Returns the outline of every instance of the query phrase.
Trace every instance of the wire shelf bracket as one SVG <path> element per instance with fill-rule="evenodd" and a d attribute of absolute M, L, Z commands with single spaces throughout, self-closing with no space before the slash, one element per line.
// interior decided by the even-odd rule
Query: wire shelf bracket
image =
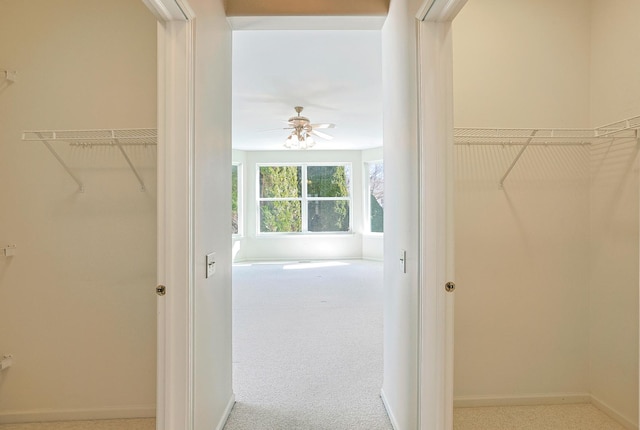
<path fill-rule="evenodd" d="M 12 83 L 16 81 L 17 77 L 17 72 L 14 70 L 12 70 L 0 69 L 0 74 L 7 82 Z"/>
<path fill-rule="evenodd" d="M 22 141 L 31 141 L 42 142 L 58 162 L 78 186 L 78 192 L 86 191 L 82 182 L 56 150 L 52 143 L 63 142 L 75 147 L 90 148 L 94 146 L 116 146 L 139 183 L 142 191 L 146 191 L 144 181 L 124 148 L 126 146 L 153 146 L 157 144 L 157 129 L 111 129 L 109 130 L 55 130 L 24 131 L 22 135 Z"/>
<path fill-rule="evenodd" d="M 640 115 L 593 129 L 546 129 L 540 128 L 536 129 L 514 128 L 454 128 L 454 145 L 492 146 L 521 146 L 520 150 L 499 182 L 499 188 L 504 189 L 504 183 L 526 150 L 532 146 L 586 146 L 598 143 L 608 143 L 623 140 L 635 139 L 640 146 Z"/>

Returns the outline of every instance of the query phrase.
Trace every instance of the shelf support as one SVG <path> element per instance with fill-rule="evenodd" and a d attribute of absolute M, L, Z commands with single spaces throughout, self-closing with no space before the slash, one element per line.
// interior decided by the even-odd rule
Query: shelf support
<path fill-rule="evenodd" d="M 133 164 L 130 159 L 123 147 L 118 138 L 117 139 L 112 131 L 112 137 L 118 148 L 122 154 L 141 186 L 141 191 L 146 191 L 145 185 L 142 178 Z"/>
<path fill-rule="evenodd" d="M 55 150 L 51 144 L 43 138 L 42 133 L 35 133 L 41 140 L 52 154 L 65 170 L 77 184 L 79 188 L 79 192 L 84 193 L 84 187 L 82 183 L 77 176 L 73 173 L 69 167 Z"/>
<path fill-rule="evenodd" d="M 504 188 L 504 182 L 511 172 L 525 151 L 534 138 L 538 131 L 537 129 L 532 131 L 529 137 L 509 167 L 506 172 L 501 179 L 499 184 L 499 188 L 502 189 Z"/>

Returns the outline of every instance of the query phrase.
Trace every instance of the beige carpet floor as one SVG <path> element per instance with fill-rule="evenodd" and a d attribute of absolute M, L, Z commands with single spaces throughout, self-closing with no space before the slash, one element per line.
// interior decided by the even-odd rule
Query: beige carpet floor
<path fill-rule="evenodd" d="M 569 405 L 525 406 L 493 407 L 465 408 L 457 408 L 454 412 L 454 430 L 624 430 L 626 429 L 591 404 L 571 404 Z"/>
<path fill-rule="evenodd" d="M 135 419 L 113 420 L 80 421 L 58 422 L 36 423 L 14 424 L 0 424 L 0 430 L 155 430 L 155 419 L 151 418 L 149 419 Z"/>
<path fill-rule="evenodd" d="M 588 404 L 577 405 L 527 406 L 501 407 L 459 408 L 454 411 L 454 430 L 624 430 L 624 428 L 593 406 Z M 155 430 L 155 419 L 131 419 L 123 420 L 84 421 L 47 423 L 11 424 L 0 424 L 0 430 L 151 430 Z M 294 430 L 283 428 L 273 428 L 273 430 Z"/>
<path fill-rule="evenodd" d="M 224 430 L 393 430 L 379 395 L 383 380 L 383 354 L 382 263 L 352 260 L 345 261 L 239 264 L 233 267 L 233 334 L 234 390 L 237 400 Z"/>

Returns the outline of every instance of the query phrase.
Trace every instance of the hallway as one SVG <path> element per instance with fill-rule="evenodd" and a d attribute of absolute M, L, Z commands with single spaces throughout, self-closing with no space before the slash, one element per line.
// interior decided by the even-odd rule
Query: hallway
<path fill-rule="evenodd" d="M 341 262 L 328 261 L 308 263 L 240 264 L 234 266 L 233 295 L 234 388 L 237 402 L 224 430 L 304 429 L 309 430 L 390 430 L 391 426 L 379 395 L 382 384 L 382 263 L 353 260 Z"/>

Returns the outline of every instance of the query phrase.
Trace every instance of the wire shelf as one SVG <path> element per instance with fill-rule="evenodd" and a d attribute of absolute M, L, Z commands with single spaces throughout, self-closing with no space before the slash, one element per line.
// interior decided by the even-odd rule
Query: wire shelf
<path fill-rule="evenodd" d="M 128 146 L 152 146 L 157 145 L 157 129 L 143 128 L 141 129 L 104 129 L 82 130 L 48 130 L 24 131 L 22 135 L 22 141 L 31 141 L 42 142 L 71 177 L 77 183 L 80 192 L 84 192 L 84 185 L 56 150 L 52 143 L 63 142 L 75 147 L 88 148 L 96 146 L 112 146 L 119 150 L 141 186 L 141 190 L 145 192 L 145 185 L 143 180 L 124 148 Z"/>
<path fill-rule="evenodd" d="M 157 142 L 157 129 L 112 129 L 108 130 L 51 130 L 23 131 L 22 140 L 27 141 L 35 141 L 64 142 L 75 145 L 80 145 L 89 147 L 93 145 L 117 145 L 119 143 L 126 146 L 133 145 L 155 145 Z"/>
<path fill-rule="evenodd" d="M 555 129 L 549 128 L 454 128 L 454 145 L 507 146 L 521 146 L 520 150 L 500 181 L 499 185 L 501 189 L 505 181 L 528 146 L 582 146 L 605 142 L 613 142 L 620 140 L 637 139 L 640 145 L 640 115 L 592 129 L 562 128 Z"/>

